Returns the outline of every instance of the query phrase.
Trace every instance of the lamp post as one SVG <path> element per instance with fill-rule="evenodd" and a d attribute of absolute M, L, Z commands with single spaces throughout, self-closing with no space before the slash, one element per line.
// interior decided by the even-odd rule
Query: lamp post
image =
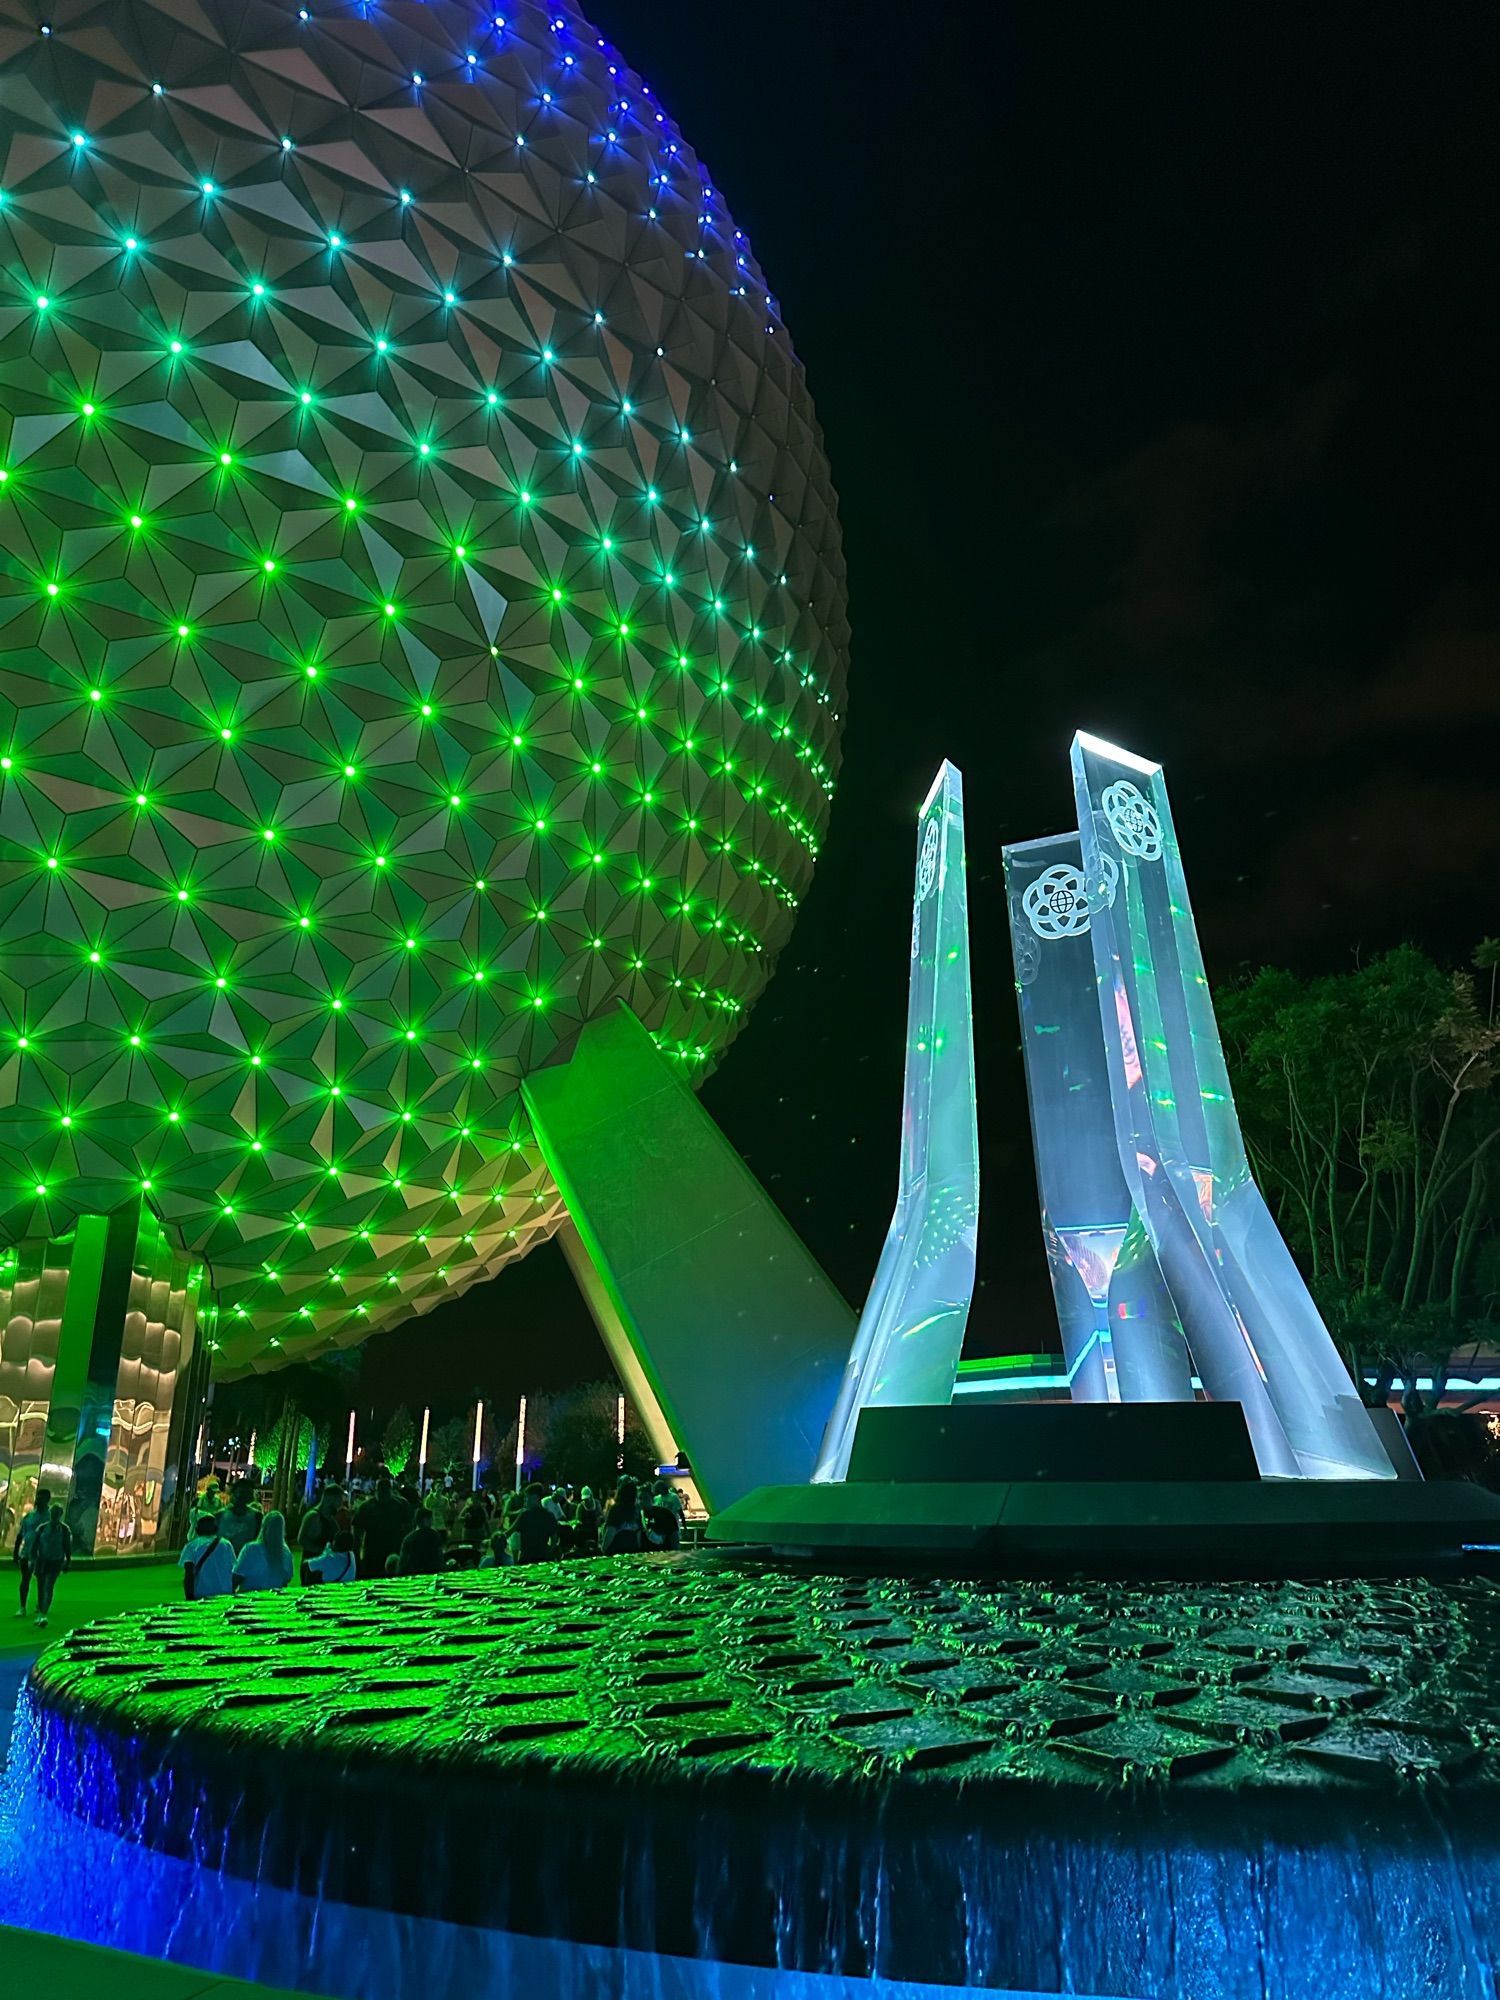
<path fill-rule="evenodd" d="M 472 1475 L 471 1490 L 477 1491 L 479 1486 L 482 1428 L 484 1405 L 481 1399 L 476 1402 L 475 1421 L 472 1454 Z"/>
<path fill-rule="evenodd" d="M 624 1394 L 620 1393 L 617 1400 L 617 1460 L 616 1469 L 618 1474 L 623 1474 L 625 1465 L 625 1454 L 624 1450 L 626 1418 L 626 1399 Z"/>
<path fill-rule="evenodd" d="M 419 1494 L 425 1492 L 425 1471 L 427 1459 L 430 1416 L 430 1407 L 426 1407 L 423 1412 L 419 1450 L 418 1484 Z"/>
<path fill-rule="evenodd" d="M 352 1465 L 355 1452 L 356 1413 L 352 1408 L 349 1415 L 346 1449 L 346 1489 L 350 1486 L 352 1479 Z"/>
<path fill-rule="evenodd" d="M 526 1419 L 526 1398 L 523 1393 L 519 1398 L 515 1468 L 515 1491 L 519 1492 L 521 1488 L 525 1445 Z"/>

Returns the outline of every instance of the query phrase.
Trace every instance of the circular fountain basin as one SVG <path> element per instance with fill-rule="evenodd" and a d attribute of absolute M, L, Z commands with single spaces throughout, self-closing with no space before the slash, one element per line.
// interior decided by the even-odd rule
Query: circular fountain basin
<path fill-rule="evenodd" d="M 812 1573 L 682 1557 L 485 1572 L 160 1608 L 78 1629 L 37 1663 L 23 1702 L 10 1778 L 10 1839 L 73 1854 L 52 1900 L 29 1870 L 24 1920 L 314 1991 L 445 2000 L 515 1977 L 598 1994 L 857 1993 L 869 1983 L 1198 2000 L 1468 1999 L 1485 1990 L 1500 1874 L 1500 1589 L 1487 1580 L 1165 1585 Z"/>

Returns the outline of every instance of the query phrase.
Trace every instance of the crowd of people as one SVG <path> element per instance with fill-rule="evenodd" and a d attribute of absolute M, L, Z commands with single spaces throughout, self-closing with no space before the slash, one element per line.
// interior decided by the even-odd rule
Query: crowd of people
<path fill-rule="evenodd" d="M 226 1499 L 216 1479 L 208 1480 L 198 1498 L 193 1534 L 179 1556 L 185 1596 L 196 1599 L 287 1588 L 295 1578 L 304 1586 L 327 1586 L 362 1580 L 676 1549 L 681 1541 L 686 1508 L 680 1486 L 664 1477 L 645 1489 L 630 1475 L 621 1476 L 603 1503 L 590 1486 L 530 1484 L 517 1493 L 464 1492 L 451 1477 L 422 1490 L 382 1469 L 372 1481 L 324 1484 L 314 1502 L 288 1519 L 279 1509 L 258 1505 L 259 1488 L 249 1479 L 236 1480 Z M 11 1550 L 19 1581 L 18 1617 L 27 1618 L 35 1589 L 35 1624 L 47 1626 L 58 1579 L 73 1561 L 73 1539 L 62 1504 L 43 1486 L 20 1521 Z"/>
<path fill-rule="evenodd" d="M 291 1528 L 279 1509 L 261 1510 L 251 1481 L 237 1481 L 225 1505 L 215 1481 L 204 1488 L 193 1534 L 179 1556 L 186 1595 L 192 1599 L 288 1587 L 295 1575 L 303 1586 L 325 1586 L 379 1577 L 433 1574 L 468 1567 L 484 1568 L 675 1549 L 680 1545 L 685 1510 L 682 1493 L 674 1481 L 660 1479 L 644 1492 L 634 1478 L 623 1475 L 603 1506 L 589 1486 L 533 1484 L 500 1498 L 480 1489 L 467 1494 L 445 1481 L 424 1492 L 382 1470 L 362 1494 L 330 1480 Z"/>

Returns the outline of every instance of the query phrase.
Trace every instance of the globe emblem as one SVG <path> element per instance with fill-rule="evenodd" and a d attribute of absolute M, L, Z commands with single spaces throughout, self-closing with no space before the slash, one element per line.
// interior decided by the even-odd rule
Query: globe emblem
<path fill-rule="evenodd" d="M 1122 850 L 1143 860 L 1159 860 L 1162 853 L 1162 831 L 1160 818 L 1155 809 L 1137 787 L 1128 781 L 1121 780 L 1107 787 L 1102 796 L 1103 812 Z"/>
<path fill-rule="evenodd" d="M 1067 864 L 1055 864 L 1042 872 L 1027 888 L 1023 897 L 1023 907 L 1032 931 L 1040 938 L 1051 940 L 1081 936 L 1089 930 L 1089 910 L 1084 878 L 1080 868 Z"/>
<path fill-rule="evenodd" d="M 935 817 L 929 821 L 924 833 L 920 854 L 917 879 L 917 899 L 919 903 L 926 900 L 936 880 L 940 837 L 938 819 Z"/>

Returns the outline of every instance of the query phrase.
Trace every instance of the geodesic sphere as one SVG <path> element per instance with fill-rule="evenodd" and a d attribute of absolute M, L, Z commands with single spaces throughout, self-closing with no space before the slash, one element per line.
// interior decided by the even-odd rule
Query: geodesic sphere
<path fill-rule="evenodd" d="M 758 267 L 702 166 L 638 75 L 570 8 L 376 5 L 2 1 L 0 36 L 0 1225 L 6 1240 L 64 1231 L 75 1214 L 144 1196 L 211 1273 L 226 1373 L 356 1340 L 494 1271 L 556 1225 L 561 1209 L 521 1110 L 519 1079 L 622 997 L 695 1075 L 726 1046 L 767 977 L 810 876 L 836 769 L 847 633 L 836 509 L 808 391 Z"/>

